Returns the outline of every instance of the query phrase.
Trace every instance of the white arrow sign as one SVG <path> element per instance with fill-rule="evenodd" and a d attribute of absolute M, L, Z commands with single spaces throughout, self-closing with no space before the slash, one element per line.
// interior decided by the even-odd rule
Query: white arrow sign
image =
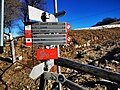
<path fill-rule="evenodd" d="M 38 78 L 39 76 L 40 78 L 40 75 L 44 73 L 44 62 L 40 64 L 35 66 L 35 68 L 34 66 L 29 76 L 31 78 L 34 80 Z"/>
<path fill-rule="evenodd" d="M 33 20 L 42 22 L 41 16 L 44 11 L 45 13 L 45 11 L 38 9 L 34 7 L 28 5 L 29 17 L 30 20 Z M 46 13 L 47 18 L 50 18 L 46 20 L 48 21 L 46 22 L 56 22 L 56 19 L 54 15 L 47 12 Z"/>

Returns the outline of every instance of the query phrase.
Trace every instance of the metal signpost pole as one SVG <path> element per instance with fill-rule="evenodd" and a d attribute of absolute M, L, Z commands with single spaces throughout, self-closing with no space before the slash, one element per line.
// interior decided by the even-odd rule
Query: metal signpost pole
<path fill-rule="evenodd" d="M 54 14 L 58 13 L 57 8 L 57 0 L 54 0 Z M 58 18 L 56 18 L 56 22 L 58 22 Z"/>
<path fill-rule="evenodd" d="M 15 54 L 14 41 L 13 37 L 11 32 L 9 32 L 10 44 L 12 57 L 13 63 L 16 63 L 16 58 Z"/>
<path fill-rule="evenodd" d="M 58 13 L 57 8 L 57 0 L 54 0 L 54 14 Z M 57 65 L 57 72 L 60 73 L 61 71 L 60 66 Z M 59 45 L 57 45 L 58 51 L 58 57 L 60 57 L 60 52 Z M 62 87 L 60 82 L 58 86 L 59 88 L 59 90 L 62 90 Z M 58 22 L 58 18 L 56 18 L 56 22 Z"/>
<path fill-rule="evenodd" d="M 0 47 L 3 47 L 3 34 L 4 22 L 4 0 L 0 0 Z"/>

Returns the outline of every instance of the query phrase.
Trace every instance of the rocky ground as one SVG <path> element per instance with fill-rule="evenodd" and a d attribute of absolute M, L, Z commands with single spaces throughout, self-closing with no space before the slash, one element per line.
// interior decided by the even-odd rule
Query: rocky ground
<path fill-rule="evenodd" d="M 116 28 L 112 29 L 94 30 L 74 31 L 70 31 L 69 34 L 73 39 L 71 43 L 68 45 L 60 46 L 60 53 L 62 58 L 66 58 L 72 60 L 76 62 L 79 62 L 83 64 L 88 64 L 93 65 L 100 68 L 117 73 L 120 73 L 120 28 Z M 17 62 L 18 63 L 14 64 L 11 63 L 10 52 L 9 42 L 7 41 L 5 41 L 4 53 L 2 54 L 0 54 L 0 90 L 38 90 L 39 88 L 39 80 L 31 80 L 33 79 L 29 78 L 29 75 L 33 67 L 39 63 L 39 61 L 36 61 L 36 54 L 35 52 L 38 47 L 25 47 L 24 41 L 24 37 L 19 37 L 15 39 L 15 46 L 16 52 Z M 91 90 L 118 90 L 119 87 L 120 89 L 120 85 L 117 83 L 112 82 L 108 81 L 96 76 L 88 74 L 88 73 L 80 71 L 76 71 L 68 68 L 62 67 L 62 73 L 70 80 Z"/>

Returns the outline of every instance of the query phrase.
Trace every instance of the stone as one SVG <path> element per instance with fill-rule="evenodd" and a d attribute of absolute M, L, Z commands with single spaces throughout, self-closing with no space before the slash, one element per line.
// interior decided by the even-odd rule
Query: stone
<path fill-rule="evenodd" d="M 114 55 L 115 60 L 120 60 L 120 53 L 118 53 Z"/>

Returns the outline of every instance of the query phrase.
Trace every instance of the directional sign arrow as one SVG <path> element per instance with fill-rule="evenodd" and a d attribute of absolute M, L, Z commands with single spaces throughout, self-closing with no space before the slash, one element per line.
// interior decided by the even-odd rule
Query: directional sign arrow
<path fill-rule="evenodd" d="M 32 28 L 33 30 L 36 29 L 65 29 L 65 24 L 67 23 L 63 22 L 40 22 L 32 24 Z"/>
<path fill-rule="evenodd" d="M 32 24 L 32 31 L 33 35 L 35 33 L 65 33 L 69 31 L 71 27 L 67 22 L 38 22 L 40 23 L 36 23 Z"/>
<path fill-rule="evenodd" d="M 67 32 L 73 27 L 69 25 L 71 24 L 66 23 L 66 32 Z"/>
<path fill-rule="evenodd" d="M 65 34 L 33 34 L 33 36 L 32 34 L 33 38 L 58 38 L 65 37 L 67 35 Z"/>
<path fill-rule="evenodd" d="M 33 40 L 33 45 L 62 45 L 66 44 L 66 41 L 42 41 L 34 42 Z"/>
<path fill-rule="evenodd" d="M 67 36 L 66 34 L 34 34 L 33 37 L 33 45 L 61 45 L 66 44 L 66 40 Z"/>
<path fill-rule="evenodd" d="M 44 33 L 65 33 L 66 31 L 66 29 L 33 29 L 32 32 L 32 34 L 39 33 L 43 34 Z"/>
<path fill-rule="evenodd" d="M 44 42 L 49 41 L 62 41 L 66 40 L 66 37 L 62 37 L 64 38 L 41 38 L 43 39 L 38 38 L 34 38 L 33 41 L 33 42 L 38 41 L 46 41 Z"/>
<path fill-rule="evenodd" d="M 65 22 L 37 22 L 32 24 L 33 25 L 44 25 L 42 26 L 46 25 L 50 25 L 48 26 L 53 25 L 61 25 L 59 26 L 64 25 L 67 23 Z"/>
<path fill-rule="evenodd" d="M 41 21 L 42 22 L 41 16 L 44 11 L 45 13 L 45 11 L 38 9 L 34 7 L 28 5 L 28 10 L 29 18 L 30 20 Z M 48 21 L 46 22 L 55 22 L 56 20 L 55 16 L 54 15 L 47 12 L 46 13 L 47 18 L 50 18 L 46 20 Z"/>
<path fill-rule="evenodd" d="M 44 62 L 34 67 L 33 68 L 29 76 L 31 78 L 34 80 L 38 78 L 39 76 L 40 78 L 40 75 L 44 73 L 44 65 L 45 63 Z"/>

